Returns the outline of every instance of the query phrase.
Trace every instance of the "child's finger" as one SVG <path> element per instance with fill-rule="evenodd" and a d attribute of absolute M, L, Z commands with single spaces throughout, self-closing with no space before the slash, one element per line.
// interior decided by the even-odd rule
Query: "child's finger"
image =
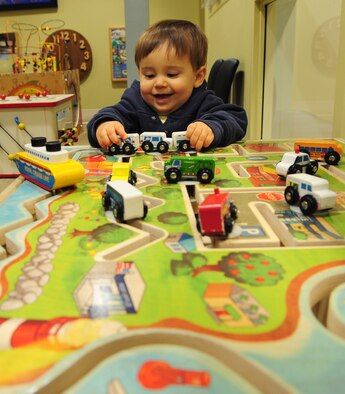
<path fill-rule="evenodd" d="M 206 137 L 203 144 L 203 147 L 207 148 L 213 141 L 214 140 L 214 136 L 213 133 L 209 133 Z"/>
<path fill-rule="evenodd" d="M 201 129 L 197 128 L 195 128 L 195 129 L 190 137 L 190 143 L 191 147 L 196 147 L 196 145 L 200 139 L 202 135 L 202 133 Z"/>
<path fill-rule="evenodd" d="M 128 138 L 128 136 L 123 126 L 120 122 L 117 122 L 115 127 L 117 135 L 119 135 L 121 138 L 126 139 Z"/>
<path fill-rule="evenodd" d="M 112 141 L 109 138 L 107 134 L 101 134 L 99 137 L 99 143 L 102 148 L 106 148 L 111 145 L 112 145 Z"/>
<path fill-rule="evenodd" d="M 204 144 L 204 137 L 202 133 L 197 140 L 195 144 L 195 150 L 199 151 L 203 148 Z"/>
<path fill-rule="evenodd" d="M 196 125 L 197 124 L 193 123 L 189 125 L 186 130 L 186 136 L 189 140 L 192 136 L 194 131 L 195 131 Z"/>

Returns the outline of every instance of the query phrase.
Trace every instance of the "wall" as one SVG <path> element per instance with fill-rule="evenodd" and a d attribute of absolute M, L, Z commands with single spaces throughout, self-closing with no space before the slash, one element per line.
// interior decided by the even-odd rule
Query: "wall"
<path fill-rule="evenodd" d="M 13 31 L 12 24 L 17 23 L 21 24 L 28 23 L 38 27 L 49 20 L 61 20 L 65 22 L 64 27 L 78 31 L 89 41 L 93 54 L 93 66 L 92 71 L 88 77 L 81 85 L 81 97 L 83 112 L 83 119 L 87 120 L 97 109 L 118 101 L 127 85 L 126 82 L 111 82 L 111 75 L 110 66 L 109 27 L 124 26 L 125 17 L 124 12 L 124 0 L 100 0 L 96 1 L 74 0 L 58 0 L 58 10 L 47 10 L 47 9 L 32 11 L 2 12 L 0 16 L 0 32 L 4 33 Z M 199 0 L 191 0 L 187 2 L 183 0 L 149 0 L 150 24 L 160 19 L 171 18 L 189 19 L 196 23 L 200 21 L 200 11 Z M 0 59 L 0 73 L 12 73 L 12 60 L 5 61 Z M 39 33 L 30 37 L 30 45 L 38 45 L 39 40 Z M 40 32 L 42 42 L 45 36 Z M 23 30 L 21 36 L 27 36 Z M 22 41 L 19 45 L 26 45 Z"/>
<path fill-rule="evenodd" d="M 248 114 L 249 120 L 247 138 L 251 137 L 254 138 L 258 137 L 257 132 L 256 112 L 258 108 L 252 94 L 256 90 L 255 85 L 260 78 L 261 72 L 256 64 L 259 62 L 254 53 L 255 48 L 259 48 L 259 37 L 255 37 L 255 19 L 256 5 L 254 0 L 219 0 L 213 8 L 205 7 L 205 32 L 208 37 L 209 41 L 208 70 L 217 58 L 238 58 L 240 61 L 239 70 L 243 70 L 245 74 L 244 91 L 244 106 Z M 260 94 L 260 88 L 257 88 L 258 94 Z"/>
<path fill-rule="evenodd" d="M 344 112 L 345 104 L 345 72 L 344 74 L 345 66 L 345 51 L 340 49 L 339 54 L 336 75 L 336 79 L 337 81 L 335 93 L 335 103 L 333 123 L 333 135 L 341 137 L 345 140 L 345 110 Z M 339 48 L 345 48 L 345 6 L 342 2 L 342 8 L 340 17 L 340 21 Z"/>
<path fill-rule="evenodd" d="M 28 23 L 32 25 L 39 26 L 49 20 L 52 20 L 51 25 L 54 26 L 54 20 L 61 20 L 65 23 L 63 27 L 75 30 L 83 34 L 90 44 L 93 52 L 93 66 L 92 71 L 87 79 L 81 86 L 81 97 L 83 109 L 94 108 L 108 104 L 119 98 L 123 90 L 123 85 L 119 86 L 113 86 L 111 81 L 110 68 L 108 28 L 115 26 L 123 26 L 124 16 L 124 8 L 122 0 L 101 0 L 102 7 L 93 7 L 100 2 L 93 1 L 86 2 L 83 0 L 58 0 L 58 10 L 46 10 L 7 12 L 0 13 L 0 31 L 5 32 L 12 30 L 13 23 L 17 23 L 21 24 Z M 30 41 L 30 45 L 37 46 L 37 44 L 44 35 L 38 33 L 31 36 Z M 11 72 L 11 66 L 0 60 L 0 73 Z M 24 46 L 27 35 L 23 27 L 23 31 L 18 35 L 23 38 L 19 44 Z"/>
<path fill-rule="evenodd" d="M 167 18 L 175 18 L 188 19 L 203 27 L 209 40 L 208 70 L 217 58 L 223 57 L 235 57 L 241 60 L 239 69 L 245 71 L 244 103 L 249 119 L 247 138 L 260 138 L 261 134 L 262 110 L 262 88 L 264 36 L 264 5 L 272 0 L 218 0 L 214 7 L 202 9 L 199 0 L 149 0 L 149 15 L 150 23 Z M 118 101 L 127 85 L 123 82 L 112 82 L 110 72 L 110 59 L 108 31 L 109 27 L 124 26 L 124 0 L 101 0 L 97 1 L 73 0 L 59 0 L 59 7 L 57 11 L 45 10 L 29 11 L 12 13 L 4 12 L 0 14 L 0 32 L 9 32 L 13 23 L 28 23 L 38 26 L 49 20 L 62 19 L 65 23 L 65 27 L 78 31 L 84 35 L 90 42 L 93 52 L 93 69 L 87 80 L 81 85 L 81 93 L 84 121 L 97 109 Z M 345 134 L 344 95 L 343 83 L 336 83 L 336 101 L 333 126 L 335 131 Z M 343 68 L 345 53 L 341 50 L 337 74 L 337 82 L 344 79 Z M 11 72 L 11 62 L 0 61 L 0 73 Z M 342 11 L 341 43 L 345 41 L 345 6 Z M 33 34 L 31 40 L 36 39 Z"/>
<path fill-rule="evenodd" d="M 340 31 L 339 42 L 333 29 L 337 27 L 337 24 L 322 26 L 322 22 L 335 15 L 334 11 L 338 6 L 340 0 L 320 1 L 316 3 L 314 0 L 304 1 L 295 0 L 298 11 L 296 14 L 297 28 L 294 32 L 296 47 L 300 54 L 301 63 L 295 64 L 295 69 L 305 71 L 295 75 L 296 83 L 291 86 L 293 97 L 304 104 L 306 109 L 311 105 L 317 108 L 319 118 L 331 120 L 333 103 L 334 107 L 332 137 L 345 138 L 345 75 L 344 71 L 345 57 L 345 51 L 340 49 L 344 47 L 345 39 L 345 1 L 341 0 Z M 289 1 L 283 0 L 217 0 L 215 6 L 205 11 L 205 31 L 209 39 L 209 55 L 208 62 L 210 66 L 219 57 L 236 57 L 241 60 L 240 69 L 244 70 L 245 74 L 244 106 L 247 112 L 249 121 L 247 139 L 260 139 L 263 119 L 262 115 L 264 66 L 263 65 L 265 45 L 264 41 L 265 29 L 265 5 L 275 2 L 283 5 Z M 310 65 L 310 55 L 313 48 L 304 46 L 309 35 L 309 44 L 311 40 L 311 35 L 317 26 L 327 50 L 326 60 L 334 62 L 333 81 L 329 76 L 321 75 L 320 71 Z M 265 94 L 265 98 L 274 98 L 274 90 L 273 85 Z M 280 37 L 273 37 L 274 42 Z M 332 83 L 333 90 L 328 89 Z M 303 3 L 309 6 L 303 8 Z M 288 65 L 284 62 L 285 70 Z M 285 26 L 280 26 L 283 31 Z M 285 49 L 281 48 L 283 54 Z M 334 71 L 336 75 L 334 80 Z"/>
<path fill-rule="evenodd" d="M 194 23 L 198 24 L 202 23 L 202 13 L 200 7 L 200 0 L 173 0 L 175 1 L 167 0 L 149 0 L 149 11 L 150 23 L 153 23 L 163 19 L 184 19 L 192 21 Z"/>
<path fill-rule="evenodd" d="M 322 0 L 301 0 L 297 2 L 293 0 L 272 2 L 268 7 L 265 76 L 265 96 L 263 123 L 263 138 L 284 138 L 287 134 L 292 138 L 331 138 L 334 106 L 334 95 L 336 83 L 336 72 L 339 44 L 339 18 L 341 6 L 341 0 L 332 0 L 326 3 Z"/>
<path fill-rule="evenodd" d="M 341 0 L 333 0 L 325 2 L 321 0 L 317 1 L 317 9 L 315 9 L 315 0 L 305 0 L 297 3 L 296 12 L 295 51 L 295 61 L 294 68 L 296 71 L 293 101 L 297 103 L 299 110 L 303 110 L 328 121 L 332 121 L 334 93 L 336 78 L 335 78 L 338 55 L 339 36 L 339 11 L 341 7 Z M 312 75 L 306 79 L 306 74 Z M 303 36 L 303 40 L 299 39 Z"/>

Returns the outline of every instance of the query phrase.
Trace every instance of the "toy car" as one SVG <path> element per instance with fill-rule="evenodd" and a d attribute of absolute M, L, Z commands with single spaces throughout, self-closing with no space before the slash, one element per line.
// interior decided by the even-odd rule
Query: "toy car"
<path fill-rule="evenodd" d="M 186 136 L 186 131 L 177 131 L 172 133 L 172 144 L 178 151 L 185 152 L 191 150 L 190 142 Z"/>
<path fill-rule="evenodd" d="M 128 134 L 128 139 L 124 140 L 120 138 L 121 142 L 120 146 L 116 144 L 111 145 L 108 149 L 107 154 L 111 155 L 117 155 L 121 154 L 128 155 L 133 155 L 140 145 L 139 138 L 139 134 L 137 133 L 130 133 L 132 134 Z"/>
<path fill-rule="evenodd" d="M 166 160 L 164 164 L 164 174 L 169 184 L 170 183 L 176 183 L 182 180 L 190 179 L 199 181 L 200 183 L 205 184 L 211 182 L 214 177 L 215 167 L 215 160 L 212 158 L 199 157 L 179 156 L 175 156 L 170 159 Z"/>
<path fill-rule="evenodd" d="M 137 182 L 137 177 L 136 173 L 132 170 L 131 171 L 131 166 L 129 162 L 114 162 L 112 166 L 112 174 L 110 179 L 111 181 L 122 180 L 128 181 L 130 184 L 135 185 Z"/>
<path fill-rule="evenodd" d="M 307 173 L 313 175 L 317 172 L 318 168 L 318 162 L 315 160 L 310 160 L 309 154 L 302 152 L 286 152 L 283 156 L 281 161 L 277 163 L 276 167 L 276 171 L 278 175 L 285 177 L 289 174 L 300 173 Z"/>
<path fill-rule="evenodd" d="M 213 194 L 209 194 L 199 205 L 198 209 L 197 224 L 197 229 L 202 235 L 215 236 L 228 236 L 232 231 L 234 223 L 237 218 L 238 212 L 237 208 L 231 199 L 229 192 L 224 193 L 220 193 L 219 189 L 215 188 Z"/>
<path fill-rule="evenodd" d="M 335 165 L 339 162 L 341 158 L 343 153 L 343 149 L 341 144 L 333 140 L 297 140 L 294 144 L 295 151 L 308 153 L 311 158 L 317 160 L 324 160 L 327 164 L 331 165 Z"/>
<path fill-rule="evenodd" d="M 144 132 L 140 134 L 140 141 L 141 147 L 143 151 L 148 153 L 154 151 L 156 151 L 160 153 L 165 153 L 170 149 L 168 148 L 172 145 L 172 141 L 171 138 L 166 137 L 166 133 L 164 132 Z"/>
<path fill-rule="evenodd" d="M 330 190 L 329 189 L 329 184 L 327 180 L 308 174 L 289 174 L 286 179 L 286 187 L 284 193 L 285 200 L 290 205 L 298 205 L 301 211 L 305 215 L 312 215 L 315 211 L 329 209 L 334 207 L 336 203 L 336 193 Z"/>
<path fill-rule="evenodd" d="M 143 194 L 139 189 L 124 180 L 118 180 L 116 181 L 111 181 L 107 182 L 106 189 L 102 197 L 102 203 L 105 210 L 112 210 L 115 218 L 117 221 L 122 222 L 133 219 L 145 218 L 148 211 L 148 207 L 144 201 Z"/>

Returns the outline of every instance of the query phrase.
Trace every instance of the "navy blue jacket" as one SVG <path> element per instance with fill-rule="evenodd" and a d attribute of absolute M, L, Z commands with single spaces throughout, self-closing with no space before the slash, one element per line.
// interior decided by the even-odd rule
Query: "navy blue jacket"
<path fill-rule="evenodd" d="M 225 103 L 211 91 L 206 89 L 206 81 L 200 87 L 194 89 L 192 95 L 186 103 L 174 112 L 168 115 L 166 120 L 163 124 L 157 114 L 149 105 L 145 103 L 140 94 L 140 85 L 139 81 L 134 81 L 130 87 L 126 89 L 120 101 L 115 105 L 104 108 L 94 115 L 88 124 L 88 138 L 91 145 L 95 147 L 100 147 L 96 138 L 96 129 L 102 123 L 108 121 L 116 120 L 122 123 L 127 133 L 140 133 L 146 131 L 164 131 L 170 138 L 172 132 L 185 130 L 190 123 L 197 121 L 201 121 L 207 124 L 212 130 L 214 134 L 214 140 L 208 149 L 220 146 L 224 147 L 234 142 L 242 139 L 246 135 L 247 121 L 246 111 L 240 106 Z"/>

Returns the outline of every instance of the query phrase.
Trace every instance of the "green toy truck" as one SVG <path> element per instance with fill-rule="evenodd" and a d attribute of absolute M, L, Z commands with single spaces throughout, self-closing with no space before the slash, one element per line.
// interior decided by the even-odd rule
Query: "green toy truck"
<path fill-rule="evenodd" d="M 170 183 L 176 183 L 182 180 L 196 180 L 203 184 L 211 182 L 214 177 L 215 169 L 215 161 L 213 158 L 181 156 L 175 156 L 165 162 L 164 167 L 164 174 L 169 184 Z"/>

